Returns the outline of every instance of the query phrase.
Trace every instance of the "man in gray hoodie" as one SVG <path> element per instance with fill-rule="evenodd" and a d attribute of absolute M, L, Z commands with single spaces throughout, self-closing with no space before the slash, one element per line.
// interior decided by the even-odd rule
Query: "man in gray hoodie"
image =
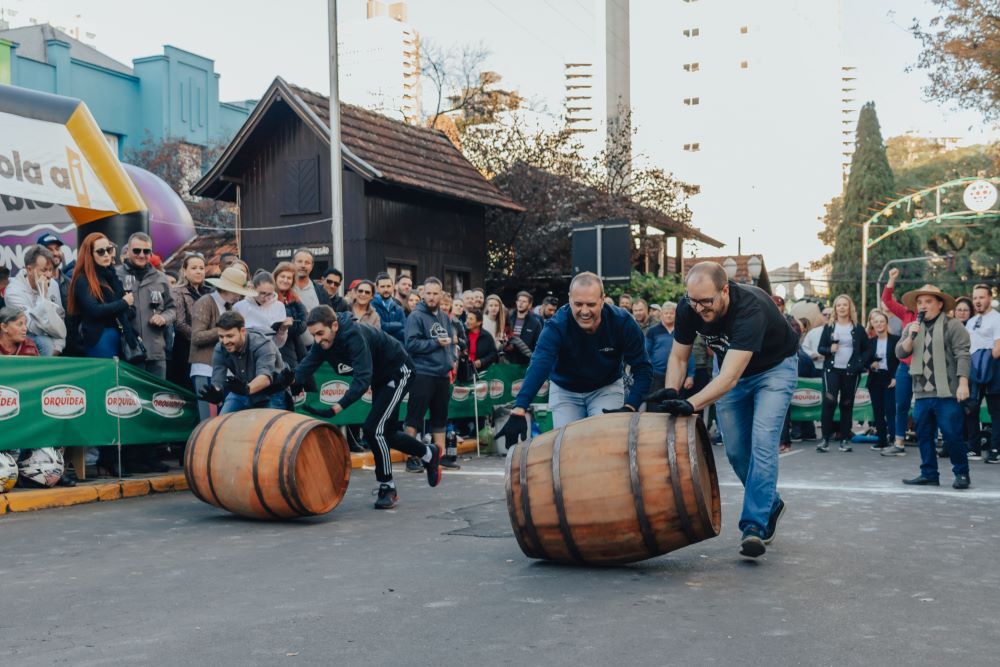
<path fill-rule="evenodd" d="M 428 277 L 423 284 L 422 300 L 407 317 L 405 333 L 405 347 L 413 362 L 415 370 L 407 406 L 406 430 L 411 436 L 422 430 L 425 414 L 430 411 L 430 423 L 433 440 L 441 452 L 445 452 L 445 435 L 451 391 L 449 375 L 457 362 L 455 333 L 449 316 L 439 308 L 442 292 L 442 282 L 434 277 Z M 447 468 L 458 468 L 455 454 L 442 457 L 440 465 Z"/>

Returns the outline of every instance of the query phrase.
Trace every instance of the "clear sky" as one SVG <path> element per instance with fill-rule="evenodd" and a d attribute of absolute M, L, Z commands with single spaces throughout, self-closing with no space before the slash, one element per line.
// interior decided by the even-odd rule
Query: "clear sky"
<path fill-rule="evenodd" d="M 16 27 L 33 18 L 94 33 L 93 45 L 130 66 L 132 59 L 159 53 L 165 43 L 214 59 L 223 101 L 259 97 L 275 75 L 324 93 L 328 91 L 326 0 L 285 0 L 281 2 L 258 0 L 172 0 L 168 2 L 122 2 L 118 0 L 2 0 L 1 7 L 18 13 L 7 18 Z M 409 0 L 409 22 L 426 38 L 442 44 L 483 43 L 492 53 L 488 66 L 502 74 L 506 85 L 557 113 L 561 102 L 563 63 L 587 48 L 593 24 L 593 0 Z M 971 143 L 997 136 L 975 113 L 951 111 L 948 106 L 924 101 L 921 91 L 927 79 L 922 72 L 905 72 L 916 60 L 920 44 L 906 31 L 915 16 L 926 22 L 935 9 L 928 0 L 843 0 L 844 59 L 858 67 L 858 99 L 875 101 L 885 137 L 913 130 L 924 136 L 958 136 Z M 817 258 L 824 250 L 814 238 L 818 226 L 770 231 L 762 221 L 758 234 L 767 247 L 751 247 L 745 238 L 744 250 L 765 253 L 769 267 Z M 658 84 L 656 59 L 632 53 L 632 88 Z M 339 0 L 340 21 L 364 17 L 365 0 Z M 656 39 L 663 26 L 632 24 L 633 43 Z M 829 195 L 830 185 L 803 183 L 795 186 L 815 189 L 816 212 Z M 639 131 L 654 136 L 658 128 L 646 126 Z M 674 0 L 632 0 L 633 7 L 642 3 Z"/>

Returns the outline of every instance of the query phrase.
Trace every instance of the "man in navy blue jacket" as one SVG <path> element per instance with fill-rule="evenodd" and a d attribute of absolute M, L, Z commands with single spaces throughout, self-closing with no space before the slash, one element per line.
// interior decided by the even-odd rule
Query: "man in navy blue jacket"
<path fill-rule="evenodd" d="M 360 399 L 370 387 L 372 391 L 372 404 L 363 426 L 366 436 L 375 442 L 372 451 L 375 461 L 376 476 L 380 484 L 375 509 L 391 509 L 398 502 L 389 449 L 394 449 L 421 459 L 426 470 L 430 486 L 435 486 L 440 482 L 439 453 L 437 447 L 429 447 L 399 429 L 399 405 L 408 391 L 413 365 L 399 342 L 378 329 L 356 321 L 351 313 L 335 313 L 330 306 L 322 305 L 311 310 L 307 319 L 307 327 L 315 342 L 309 353 L 297 366 L 291 393 L 298 394 L 320 365 L 326 361 L 339 375 L 350 375 L 352 379 L 347 391 L 331 408 L 319 410 L 305 404 L 303 410 L 324 418 L 333 417 Z"/>
<path fill-rule="evenodd" d="M 401 343 L 405 343 L 406 313 L 394 297 L 394 284 L 388 273 L 383 272 L 376 275 L 376 294 L 371 303 L 379 316 L 382 330 L 395 338 Z"/>
<path fill-rule="evenodd" d="M 603 283 L 597 275 L 585 271 L 574 277 L 570 286 L 569 303 L 559 309 L 545 325 L 539 338 L 509 420 L 502 432 L 509 447 L 527 435 L 525 411 L 544 382 L 550 380 L 549 403 L 555 429 L 580 419 L 609 412 L 637 411 L 650 387 L 651 369 L 641 329 L 632 316 L 623 309 L 604 303 Z M 626 398 L 622 378 L 625 364 L 630 364 L 634 382 Z"/>

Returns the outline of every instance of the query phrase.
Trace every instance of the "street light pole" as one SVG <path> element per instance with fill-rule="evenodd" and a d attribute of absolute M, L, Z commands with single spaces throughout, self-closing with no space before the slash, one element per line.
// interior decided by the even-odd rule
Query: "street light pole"
<path fill-rule="evenodd" d="M 862 315 L 866 313 L 867 281 L 868 251 L 868 245 L 870 230 L 870 219 L 863 224 L 862 231 L 862 253 L 861 276 L 861 311 Z"/>
<path fill-rule="evenodd" d="M 328 0 L 330 79 L 329 114 L 330 120 L 331 220 L 333 267 L 345 272 L 344 258 L 343 203 L 342 178 L 341 132 L 338 75 L 337 11 L 336 0 Z"/>

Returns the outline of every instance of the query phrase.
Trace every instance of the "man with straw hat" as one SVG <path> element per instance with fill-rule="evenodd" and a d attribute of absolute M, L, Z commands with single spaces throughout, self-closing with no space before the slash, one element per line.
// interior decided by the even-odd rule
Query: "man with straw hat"
<path fill-rule="evenodd" d="M 966 446 L 962 436 L 963 412 L 961 403 L 969 398 L 970 337 L 962 323 L 943 314 L 955 307 L 955 299 L 935 286 L 928 284 L 904 294 L 901 300 L 905 307 L 917 313 L 917 320 L 906 326 L 896 347 L 897 357 L 912 356 L 910 371 L 915 401 L 913 411 L 921 460 L 920 474 L 916 478 L 902 480 L 907 485 L 940 486 L 935 445 L 937 429 L 941 431 L 951 459 L 955 479 L 952 485 L 954 489 L 966 489 L 970 487 L 969 468 Z"/>

